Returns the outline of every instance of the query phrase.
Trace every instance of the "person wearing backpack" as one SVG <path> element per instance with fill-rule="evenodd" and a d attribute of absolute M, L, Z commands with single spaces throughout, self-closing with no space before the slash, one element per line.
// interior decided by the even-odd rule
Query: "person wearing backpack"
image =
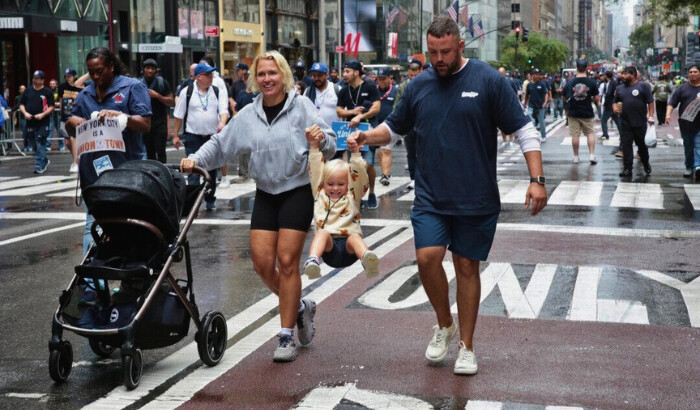
<path fill-rule="evenodd" d="M 166 150 L 166 145 L 168 134 L 169 108 L 175 105 L 174 97 L 169 83 L 162 76 L 157 75 L 158 67 L 157 62 L 153 59 L 148 58 L 143 63 L 143 75 L 140 79 L 148 89 L 153 113 L 149 132 L 143 134 L 143 140 L 145 144 L 148 159 L 157 160 L 163 163 L 167 163 Z"/>
<path fill-rule="evenodd" d="M 665 124 L 665 116 L 667 103 L 672 90 L 672 86 L 668 79 L 667 74 L 663 73 L 658 80 L 653 86 L 652 90 L 655 102 L 658 124 L 661 125 Z"/>
<path fill-rule="evenodd" d="M 313 81 L 311 85 L 305 90 L 304 95 L 313 102 L 321 117 L 329 126 L 334 122 L 341 121 L 337 114 L 336 106 L 337 106 L 339 86 L 328 79 L 328 68 L 324 63 L 314 62 L 309 71 Z"/>
<path fill-rule="evenodd" d="M 181 126 L 185 127 L 183 135 L 186 156 L 194 153 L 215 134 L 221 131 L 227 123 L 228 117 L 228 95 L 212 84 L 214 67 L 200 61 L 194 69 L 195 80 L 193 84 L 181 90 L 174 112 L 173 145 L 178 150 L 182 144 L 178 134 Z M 206 210 L 211 211 L 216 209 L 215 201 L 216 185 L 212 184 L 210 192 L 205 196 Z M 200 183 L 200 176 L 191 174 L 188 178 L 188 185 L 195 185 Z M 217 169 L 209 170 L 212 181 L 216 181 Z"/>

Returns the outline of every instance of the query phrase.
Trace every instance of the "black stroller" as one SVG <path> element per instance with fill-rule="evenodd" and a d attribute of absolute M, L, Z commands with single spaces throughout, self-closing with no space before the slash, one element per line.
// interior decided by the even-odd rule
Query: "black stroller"
<path fill-rule="evenodd" d="M 92 351 L 100 357 L 108 357 L 117 347 L 121 350 L 124 385 L 129 389 L 135 389 L 140 382 L 143 366 L 142 349 L 154 349 L 175 344 L 188 334 L 190 317 L 198 327 L 195 335 L 200 359 L 211 367 L 220 363 L 227 346 L 227 321 L 219 311 L 209 311 L 200 318 L 193 290 L 193 278 L 187 233 L 212 182 L 207 171 L 196 167 L 193 172 L 203 176 L 204 182 L 197 186 L 187 186 L 183 175 L 177 171 L 177 165 L 164 165 L 156 161 L 129 161 L 114 169 L 103 173 L 94 184 L 83 190 L 83 196 L 89 211 L 96 219 L 92 227 L 92 235 L 95 241 L 80 265 L 75 267 L 76 274 L 59 298 L 59 306 L 53 318 L 49 365 L 50 377 L 57 382 L 64 382 L 69 377 L 73 361 L 72 345 L 63 336 L 63 331 L 68 330 L 87 338 Z M 185 260 L 187 279 L 176 279 L 170 271 L 173 264 Z M 180 218 L 187 216 L 180 232 Z"/>

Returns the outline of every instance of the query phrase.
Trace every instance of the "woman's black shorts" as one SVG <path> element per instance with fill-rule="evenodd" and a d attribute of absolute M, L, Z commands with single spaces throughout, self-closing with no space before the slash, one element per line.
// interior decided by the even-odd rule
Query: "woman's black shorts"
<path fill-rule="evenodd" d="M 307 232 L 310 227 L 313 216 L 314 206 L 313 196 L 310 183 L 309 184 L 275 195 L 264 192 L 260 190 L 256 190 L 255 200 L 251 220 L 251 230 L 256 230 L 279 231 L 279 229 L 289 229 Z"/>

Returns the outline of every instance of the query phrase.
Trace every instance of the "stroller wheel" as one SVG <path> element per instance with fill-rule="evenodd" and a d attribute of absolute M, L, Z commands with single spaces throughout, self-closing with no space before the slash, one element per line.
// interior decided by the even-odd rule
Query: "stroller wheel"
<path fill-rule="evenodd" d="M 227 345 L 227 325 L 223 314 L 217 311 L 209 311 L 203 317 L 201 323 L 201 327 L 197 333 L 196 339 L 198 347 L 198 352 L 201 360 L 208 366 L 214 366 L 218 364 L 224 355 Z"/>
<path fill-rule="evenodd" d="M 60 348 L 50 351 L 49 364 L 49 373 L 51 378 L 58 383 L 62 383 L 66 381 L 71 372 L 73 360 L 73 354 L 72 345 L 67 340 L 61 341 Z"/>
<path fill-rule="evenodd" d="M 133 390 L 139 385 L 143 368 L 142 353 L 140 349 L 136 348 L 132 351 L 132 355 L 126 355 L 122 356 L 124 384 L 128 390 Z"/>
<path fill-rule="evenodd" d="M 92 351 L 97 355 L 103 358 L 109 357 L 116 349 L 116 346 L 112 346 L 100 341 L 90 338 L 89 341 L 89 345 Z"/>

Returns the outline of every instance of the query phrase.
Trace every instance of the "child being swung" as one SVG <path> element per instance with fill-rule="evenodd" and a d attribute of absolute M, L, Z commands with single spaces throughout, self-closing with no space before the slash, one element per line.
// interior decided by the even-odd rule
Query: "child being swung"
<path fill-rule="evenodd" d="M 309 161 L 311 186 L 315 200 L 314 205 L 314 223 L 316 231 L 310 247 L 309 256 L 304 266 L 304 273 L 310 278 L 320 278 L 320 258 L 329 266 L 336 268 L 351 266 L 360 257 L 368 277 L 378 275 L 378 256 L 369 250 L 363 239 L 360 224 L 360 200 L 368 188 L 368 177 L 364 161 L 358 150 L 352 151 L 349 164 L 340 159 L 332 160 L 326 163 L 318 147 L 318 142 L 312 138 L 308 138 L 310 146 Z"/>

